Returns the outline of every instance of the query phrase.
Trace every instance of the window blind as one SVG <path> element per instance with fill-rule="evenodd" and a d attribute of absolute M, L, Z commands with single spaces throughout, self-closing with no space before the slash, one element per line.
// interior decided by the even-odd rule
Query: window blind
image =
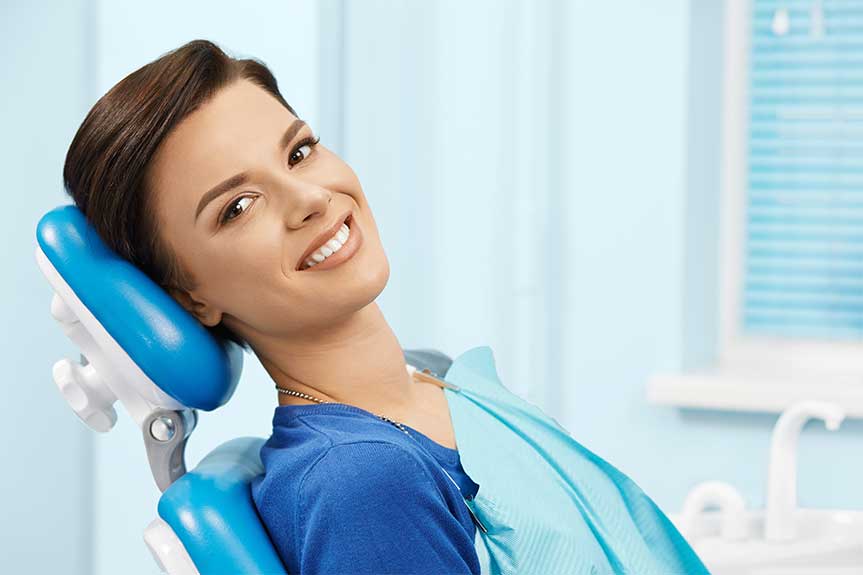
<path fill-rule="evenodd" d="M 744 226 L 741 322 L 743 334 L 801 338 L 863 340 L 863 0 L 753 0 L 751 7 L 751 29 L 748 78 L 749 118 L 747 175 Z"/>

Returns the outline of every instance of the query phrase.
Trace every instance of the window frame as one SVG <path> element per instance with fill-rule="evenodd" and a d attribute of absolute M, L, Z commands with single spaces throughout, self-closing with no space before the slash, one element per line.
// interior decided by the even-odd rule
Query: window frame
<path fill-rule="evenodd" d="M 723 39 L 723 86 L 721 120 L 719 263 L 719 331 L 717 356 L 721 369 L 733 372 L 752 372 L 810 379 L 840 376 L 863 377 L 863 342 L 799 338 L 792 340 L 780 337 L 745 335 L 741 331 L 745 251 L 745 232 L 748 161 L 750 50 L 753 0 L 726 0 Z"/>

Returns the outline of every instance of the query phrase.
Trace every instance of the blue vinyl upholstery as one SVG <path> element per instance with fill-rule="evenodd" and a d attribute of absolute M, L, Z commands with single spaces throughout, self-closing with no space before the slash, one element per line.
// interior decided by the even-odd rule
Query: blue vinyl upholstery
<path fill-rule="evenodd" d="M 161 497 L 158 507 L 159 516 L 168 523 L 180 539 L 201 574 L 283 574 L 287 573 L 258 515 L 251 496 L 250 481 L 264 470 L 258 453 L 265 439 L 249 437 L 240 437 L 224 443 L 209 453 L 195 468 L 173 483 Z"/>
<path fill-rule="evenodd" d="M 210 411 L 226 403 L 234 392 L 242 367 L 242 348 L 232 342 L 222 346 L 204 326 L 143 272 L 108 248 L 77 207 L 72 204 L 53 209 L 44 215 L 37 225 L 37 241 L 50 262 L 86 307 L 148 377 L 166 393 L 187 407 Z"/>

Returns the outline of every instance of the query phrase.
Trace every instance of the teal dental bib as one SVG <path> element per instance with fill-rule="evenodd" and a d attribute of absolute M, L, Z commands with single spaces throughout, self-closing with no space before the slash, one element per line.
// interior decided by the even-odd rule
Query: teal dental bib
<path fill-rule="evenodd" d="M 493 354 L 488 345 L 470 349 L 454 360 L 443 380 L 458 387 L 444 387 L 463 469 L 480 487 L 475 499 L 464 499 L 478 523 L 475 543 L 484 574 L 498 575 L 613 574 L 652 575 L 709 575 L 709 571 L 666 515 L 630 478 L 577 442 L 568 431 L 534 405 L 507 390 L 497 376 Z"/>

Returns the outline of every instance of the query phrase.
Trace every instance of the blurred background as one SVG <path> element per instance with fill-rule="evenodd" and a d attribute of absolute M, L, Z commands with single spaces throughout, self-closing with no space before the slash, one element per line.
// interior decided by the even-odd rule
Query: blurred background
<path fill-rule="evenodd" d="M 690 487 L 704 480 L 732 482 L 752 506 L 763 506 L 770 432 L 788 397 L 780 367 L 805 358 L 794 384 L 863 414 L 860 338 L 863 334 L 863 195 L 863 7 L 858 3 L 764 0 L 726 20 L 724 1 L 379 0 L 130 2 L 1 0 L 0 5 L 0 157 L 7 213 L 0 231 L 2 329 L 0 353 L 6 374 L 0 421 L 1 491 L 0 562 L 9 573 L 158 573 L 141 533 L 156 514 L 159 492 L 150 474 L 139 430 L 123 412 L 112 432 L 102 435 L 88 430 L 68 407 L 50 378 L 53 362 L 78 354 L 48 313 L 52 291 L 34 261 L 36 223 L 46 211 L 71 201 L 62 188 L 62 166 L 68 145 L 91 105 L 114 84 L 137 68 L 194 38 L 211 39 L 235 57 L 257 57 L 273 69 L 284 96 L 319 136 L 355 170 L 371 203 L 391 265 L 390 282 L 378 301 L 404 348 L 432 347 L 455 357 L 474 346 L 491 346 L 504 384 L 557 419 L 577 440 L 627 474 L 667 512 L 678 512 Z M 834 434 L 813 423 L 800 438 L 798 499 L 800 506 L 861 509 L 863 425 L 850 419 Z M 253 356 L 247 356 L 242 381 L 231 403 L 203 416 L 187 450 L 190 467 L 220 442 L 242 435 L 269 436 L 276 399 L 269 378 Z"/>

